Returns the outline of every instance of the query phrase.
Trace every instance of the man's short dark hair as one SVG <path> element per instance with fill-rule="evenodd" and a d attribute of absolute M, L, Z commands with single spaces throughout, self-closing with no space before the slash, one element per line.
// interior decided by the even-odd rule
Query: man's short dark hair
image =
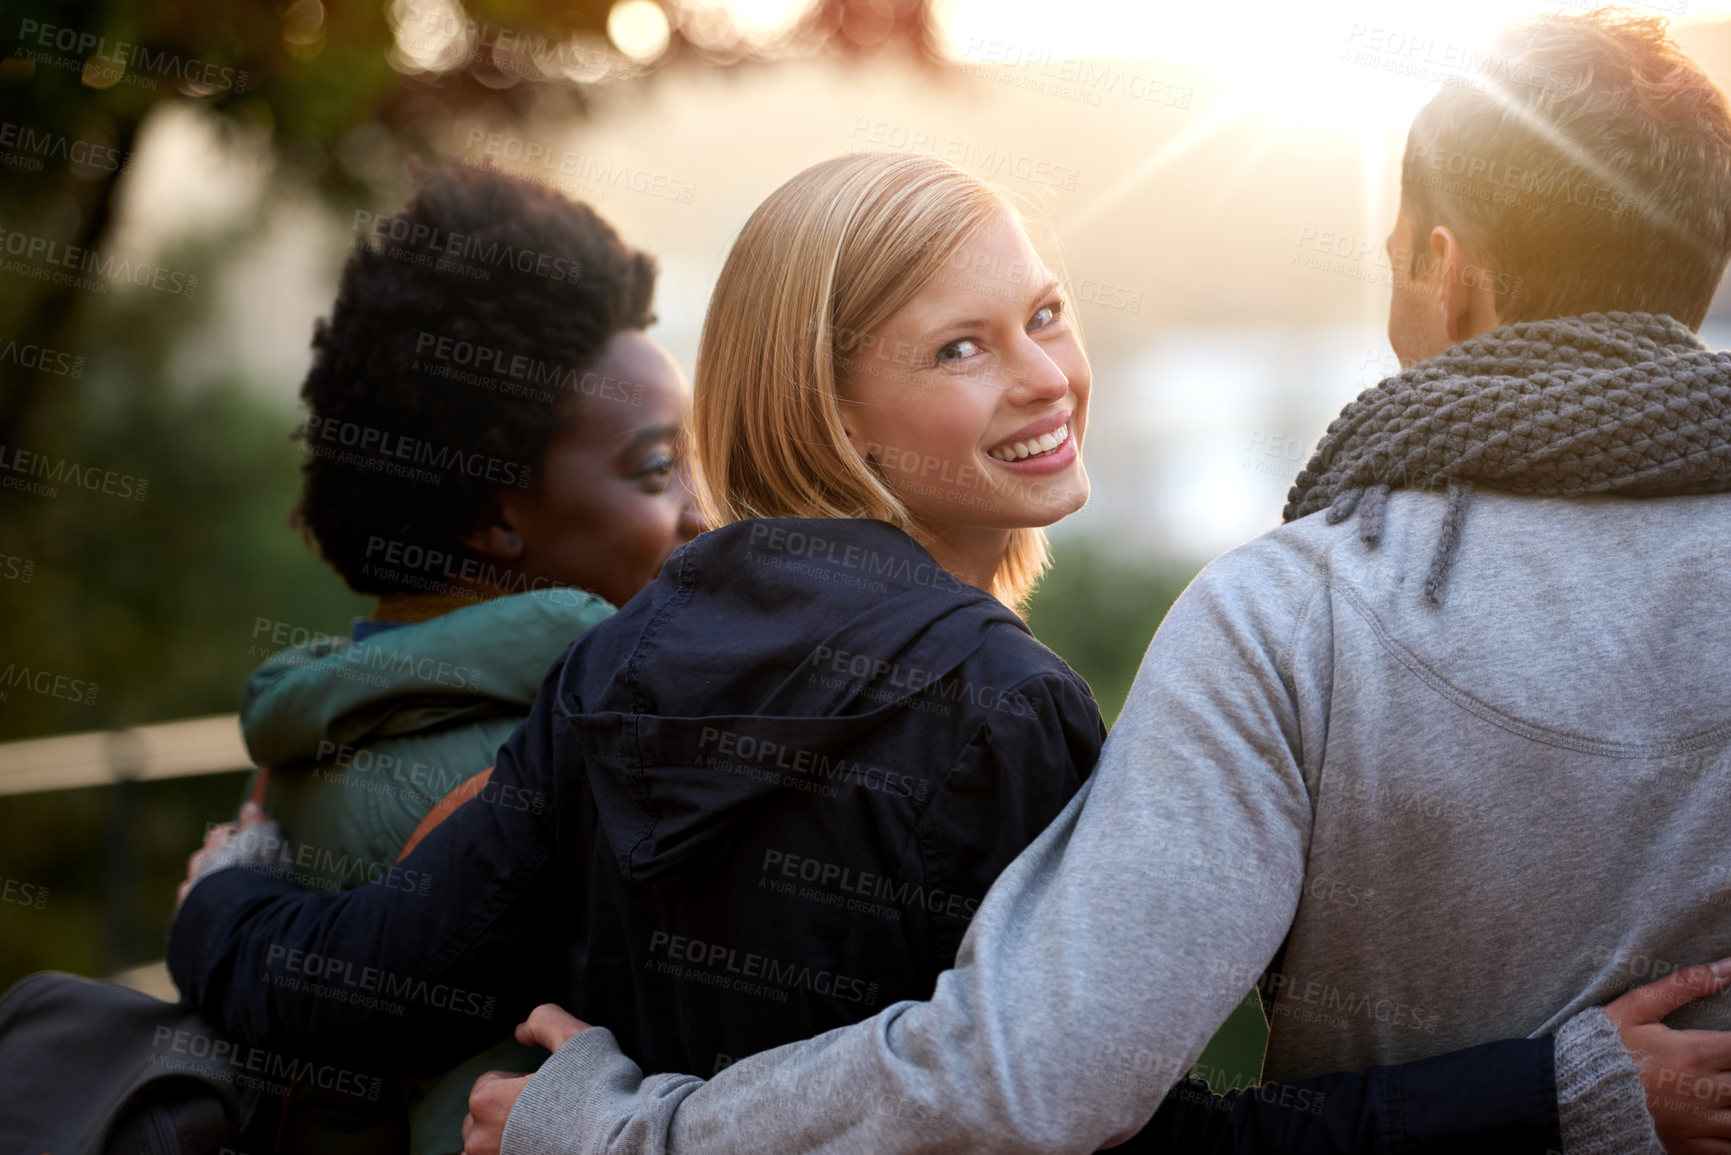
<path fill-rule="evenodd" d="M 357 243 L 346 264 L 331 317 L 315 327 L 313 364 L 300 393 L 310 415 L 299 433 L 308 447 L 296 520 L 316 541 L 321 553 L 356 592 L 379 594 L 446 587 L 452 566 L 403 565 L 403 558 L 470 559 L 458 538 L 489 523 L 499 491 L 539 487 L 545 453 L 586 389 L 585 375 L 614 334 L 648 327 L 656 267 L 648 256 L 625 246 L 610 226 L 588 207 L 546 187 L 494 170 L 455 166 L 427 178 L 405 209 L 392 217 L 357 213 Z"/>
<path fill-rule="evenodd" d="M 1664 21 L 1612 10 L 1531 18 L 1506 31 L 1479 74 L 1438 94 L 1417 114 L 1409 134 L 1402 168 L 1402 196 L 1410 214 L 1415 265 L 1423 259 L 1432 227 L 1448 225 L 1484 264 L 1481 276 L 1495 278 L 1497 312 L 1505 323 L 1617 309 L 1667 314 L 1695 329 L 1702 322 L 1731 253 L 1731 119 L 1724 96 L 1667 35 Z"/>

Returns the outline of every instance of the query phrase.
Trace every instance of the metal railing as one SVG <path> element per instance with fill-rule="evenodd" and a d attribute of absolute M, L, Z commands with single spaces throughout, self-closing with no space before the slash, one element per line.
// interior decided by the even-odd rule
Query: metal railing
<path fill-rule="evenodd" d="M 28 740 L 0 743 L 0 796 L 128 782 L 176 778 L 247 769 L 253 765 L 242 741 L 237 714 L 225 714 L 115 730 L 90 732 Z"/>
<path fill-rule="evenodd" d="M 249 769 L 253 764 L 243 744 L 237 714 L 226 714 L 113 730 L 0 743 L 0 796 L 97 786 L 118 786 L 107 804 L 112 816 L 103 849 L 104 949 L 110 980 L 172 1002 L 179 998 L 163 962 L 127 965 L 140 955 L 140 943 L 133 909 L 139 850 L 131 820 L 138 800 L 136 783 Z"/>

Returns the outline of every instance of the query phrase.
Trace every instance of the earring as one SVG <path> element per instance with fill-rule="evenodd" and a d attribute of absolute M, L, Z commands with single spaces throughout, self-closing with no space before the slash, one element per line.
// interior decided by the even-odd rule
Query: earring
<path fill-rule="evenodd" d="M 519 535 L 513 532 L 509 532 L 504 536 L 503 543 L 504 549 L 509 553 L 514 555 L 521 552 L 522 546 L 522 541 Z"/>

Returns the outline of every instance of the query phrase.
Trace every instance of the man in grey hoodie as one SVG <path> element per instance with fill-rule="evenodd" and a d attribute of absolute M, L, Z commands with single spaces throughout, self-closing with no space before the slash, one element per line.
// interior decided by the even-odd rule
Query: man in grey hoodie
<path fill-rule="evenodd" d="M 1060 816 L 997 880 L 929 1003 L 898 1002 L 867 1022 L 743 1059 L 710 1079 L 640 1073 L 606 1032 L 543 1007 L 519 1034 L 558 1051 L 528 1083 L 483 1079 L 471 1099 L 477 1148 L 504 1116 L 504 1152 L 1087 1151 L 1135 1134 L 1250 984 L 1259 981 L 1272 1024 L 1265 1074 L 1274 1081 L 1413 1059 L 1513 1034 L 1557 1032 L 1557 1087 L 1567 1154 L 1657 1151 L 1630 1055 L 1606 1015 L 1575 1015 L 1659 973 L 1731 953 L 1731 366 L 1695 336 L 1731 252 L 1731 120 L 1723 97 L 1653 21 L 1597 15 L 1548 17 L 1512 29 L 1481 86 L 1445 88 L 1415 119 L 1404 158 L 1402 207 L 1389 243 L 1394 282 L 1389 335 L 1405 369 L 1348 405 L 1297 479 L 1281 527 L 1215 561 L 1194 581 L 1160 626 L 1094 775 Z M 1731 1041 L 1702 1033 L 1699 1053 L 1714 1075 L 1677 1081 L 1673 1106 L 1709 1136 L 1731 1134 Z M 1731 1003 L 1722 993 L 1682 1009 L 1673 1026 L 1731 1028 Z"/>

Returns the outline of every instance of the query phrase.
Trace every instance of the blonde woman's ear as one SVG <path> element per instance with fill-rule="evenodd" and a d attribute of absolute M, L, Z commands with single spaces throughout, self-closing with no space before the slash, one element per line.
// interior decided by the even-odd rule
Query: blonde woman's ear
<path fill-rule="evenodd" d="M 870 460 L 870 455 L 866 446 L 856 432 L 851 423 L 844 420 L 842 426 L 844 434 L 855 451 L 862 459 Z"/>
<path fill-rule="evenodd" d="M 881 472 L 881 467 L 875 456 L 873 450 L 878 447 L 857 436 L 852 429 L 844 426 L 844 431 L 855 451 L 860 457 L 864 461 L 875 470 Z"/>

